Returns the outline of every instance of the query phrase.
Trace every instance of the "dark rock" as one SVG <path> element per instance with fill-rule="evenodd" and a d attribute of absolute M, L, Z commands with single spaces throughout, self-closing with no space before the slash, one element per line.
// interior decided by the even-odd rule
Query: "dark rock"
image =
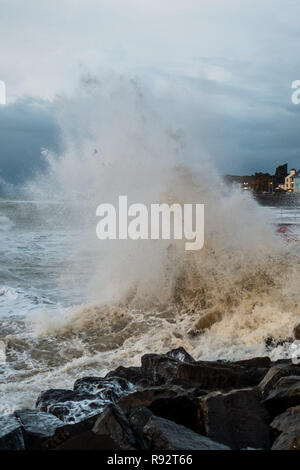
<path fill-rule="evenodd" d="M 164 384 L 171 381 L 176 375 L 178 367 L 181 362 L 174 358 L 163 355 L 155 354 L 148 354 L 142 356 L 141 361 L 141 367 L 143 374 L 153 380 L 154 383 L 158 385 L 160 384 Z"/>
<path fill-rule="evenodd" d="M 113 440 L 118 445 L 119 449 L 126 450 L 132 450 L 136 449 L 140 447 L 139 443 L 137 439 L 134 435 L 129 422 L 124 412 L 117 406 L 112 404 L 113 405 L 108 405 L 98 418 L 93 428 L 93 433 L 99 436 L 105 436 Z"/>
<path fill-rule="evenodd" d="M 149 450 L 226 450 L 230 450 L 229 448 L 206 437 L 200 435 L 185 427 L 163 418 L 151 416 L 144 427 L 143 434 L 146 443 Z"/>
<path fill-rule="evenodd" d="M 294 337 L 296 340 L 300 340 L 300 323 L 294 327 L 293 331 Z"/>
<path fill-rule="evenodd" d="M 154 383 L 159 384 L 171 383 L 186 386 L 199 386 L 203 389 L 210 390 L 227 390 L 244 387 L 257 385 L 268 371 L 268 367 L 257 367 L 258 362 L 262 365 L 271 364 L 265 357 L 262 362 L 257 359 L 257 363 L 253 360 L 230 364 L 226 363 L 197 361 L 198 362 L 182 362 L 175 358 L 157 354 L 147 354 L 142 357 L 142 370 L 144 374 L 152 379 Z"/>
<path fill-rule="evenodd" d="M 291 429 L 296 427 L 300 429 L 300 405 L 295 407 L 289 408 L 283 413 L 275 418 L 271 423 L 271 427 L 276 429 L 280 432 L 285 432 L 291 430 Z"/>
<path fill-rule="evenodd" d="M 54 436 L 47 440 L 47 449 L 72 450 L 102 450 L 119 449 L 117 443 L 105 436 L 98 436 L 92 431 L 95 423 L 100 415 L 95 415 L 79 422 L 65 425 L 56 429 Z"/>
<path fill-rule="evenodd" d="M 276 417 L 271 424 L 271 426 L 274 430 L 276 432 L 277 438 L 274 443 L 272 449 L 275 450 L 300 450 L 300 406 L 296 406 L 288 409 L 282 414 Z"/>
<path fill-rule="evenodd" d="M 24 450 L 25 446 L 22 431 L 22 426 L 19 420 L 15 416 L 11 415 L 0 416 L 0 450 Z"/>
<path fill-rule="evenodd" d="M 95 394 L 78 391 L 59 389 L 51 389 L 40 393 L 35 406 L 40 410 L 50 413 L 65 422 L 75 422 L 81 420 L 90 415 L 100 412 L 106 404 L 110 402 L 110 398 L 103 398 L 100 392 L 99 397 Z"/>
<path fill-rule="evenodd" d="M 121 377 L 112 377 L 108 378 L 96 377 L 82 377 L 84 378 L 77 379 L 74 384 L 74 391 L 82 393 L 86 393 L 96 395 L 104 400 L 114 401 L 126 393 L 136 390 L 135 389 L 134 385 L 126 379 Z"/>
<path fill-rule="evenodd" d="M 283 433 L 277 438 L 272 447 L 272 450 L 300 450 L 300 429 L 296 429 L 295 431 L 291 432 L 285 432 Z"/>
<path fill-rule="evenodd" d="M 257 385 L 266 371 L 265 369 L 261 370 L 254 369 L 248 370 L 242 367 L 231 367 L 226 364 L 203 362 L 200 361 L 195 364 L 179 364 L 175 375 L 173 379 L 173 383 L 180 384 L 196 384 L 201 385 L 202 389 L 211 390 L 227 390 L 244 387 Z"/>
<path fill-rule="evenodd" d="M 197 405 L 196 400 L 192 398 L 187 394 L 186 395 L 182 395 L 172 398 L 158 398 L 151 403 L 148 407 L 151 412 L 155 415 L 175 422 L 176 423 L 184 426 L 193 430 L 197 432 L 201 431 L 198 424 L 198 409 Z"/>
<path fill-rule="evenodd" d="M 165 398 L 169 399 L 177 396 L 184 393 L 183 389 L 175 386 L 166 387 L 160 386 L 162 387 L 154 387 L 147 389 L 137 391 L 122 397 L 117 404 L 123 411 L 128 412 L 133 409 L 142 406 L 148 407 L 153 401 L 159 398 Z"/>
<path fill-rule="evenodd" d="M 274 389 L 268 394 L 264 401 L 265 405 L 269 411 L 272 417 L 274 417 L 284 412 L 288 408 L 300 405 L 300 375 L 298 376 L 294 376 L 282 377 L 278 382 Z"/>
<path fill-rule="evenodd" d="M 83 433 L 72 437 L 65 442 L 55 448 L 55 450 L 99 450 L 119 450 L 118 444 L 110 438 L 106 436 L 99 436 L 95 435 L 92 431 L 87 431 Z"/>
<path fill-rule="evenodd" d="M 116 369 L 108 373 L 104 378 L 124 378 L 129 382 L 137 387 L 145 387 L 154 385 L 153 380 L 149 377 L 144 375 L 140 367 L 130 367 L 126 368 L 126 367 L 121 366 Z"/>
<path fill-rule="evenodd" d="M 265 356 L 263 357 L 257 357 L 249 359 L 237 361 L 229 363 L 231 367 L 241 367 L 248 370 L 253 368 L 260 369 L 267 369 L 271 367 L 272 363 L 269 357 Z"/>
<path fill-rule="evenodd" d="M 258 387 L 264 397 L 271 391 L 282 377 L 300 374 L 300 367 L 296 365 L 291 365 L 290 361 L 287 363 L 279 363 L 270 368 L 265 376 L 259 384 Z"/>
<path fill-rule="evenodd" d="M 129 414 L 128 419 L 131 426 L 136 436 L 138 436 L 142 444 L 141 447 L 143 449 L 147 448 L 146 444 L 144 443 L 143 434 L 143 430 L 148 421 L 153 415 L 153 413 L 147 408 L 143 406 L 142 406 L 135 409 Z"/>
<path fill-rule="evenodd" d="M 15 412 L 15 417 L 18 419 L 22 426 L 22 431 L 24 439 L 26 449 L 40 449 L 47 448 L 48 444 L 47 442 L 50 437 L 54 436 L 56 429 L 64 425 L 64 423 L 53 415 L 41 411 L 35 410 L 24 410 Z"/>
<path fill-rule="evenodd" d="M 199 413 L 199 427 L 202 425 L 207 436 L 213 440 L 227 445 L 233 449 L 252 448 L 270 448 L 270 430 L 268 424 L 270 420 L 268 413 L 259 400 L 259 395 L 254 389 L 243 389 L 241 390 L 234 390 L 227 393 L 214 392 L 198 399 Z"/>
<path fill-rule="evenodd" d="M 180 347 L 172 350 L 166 353 L 166 356 L 172 358 L 176 359 L 182 362 L 196 362 L 195 360 L 184 348 Z"/>

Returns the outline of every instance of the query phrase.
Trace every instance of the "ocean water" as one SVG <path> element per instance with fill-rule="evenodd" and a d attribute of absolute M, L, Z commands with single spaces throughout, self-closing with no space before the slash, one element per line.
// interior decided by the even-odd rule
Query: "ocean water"
<path fill-rule="evenodd" d="M 141 355 L 151 352 L 161 353 L 182 346 L 197 359 L 211 360 L 216 359 L 231 360 L 266 355 L 275 359 L 292 355 L 288 343 L 266 348 L 266 338 L 278 340 L 289 338 L 300 318 L 299 288 L 300 280 L 300 257 L 297 213 L 293 209 L 261 208 L 250 195 L 224 185 L 214 165 L 214 159 L 202 146 L 197 128 L 192 134 L 193 123 L 181 100 L 160 100 L 134 79 L 102 77 L 85 82 L 75 97 L 59 96 L 56 102 L 63 150 L 58 156 L 46 151 L 47 171 L 27 182 L 20 199 L 0 199 L 0 413 L 9 413 L 18 408 L 34 407 L 39 392 L 51 388 L 70 388 L 77 378 L 90 375 L 102 375 L 119 366 L 139 365 Z M 119 195 L 127 195 L 129 203 L 200 203 L 205 205 L 205 242 L 202 250 L 187 253 L 184 240 L 114 240 L 100 242 L 96 236 L 96 208 L 102 202 L 117 203 Z M 278 223 L 292 223 L 286 232 L 277 232 Z"/>
<path fill-rule="evenodd" d="M 126 365 L 139 364 L 140 356 L 147 352 L 163 352 L 182 345 L 198 359 L 224 359 L 233 360 L 267 354 L 274 358 L 289 356 L 289 347 L 279 346 L 267 350 L 263 340 L 271 335 L 277 338 L 289 336 L 299 317 L 299 308 L 294 301 L 297 297 L 294 278 L 291 286 L 288 276 L 295 276 L 295 271 L 290 272 L 283 258 L 298 250 L 297 225 L 291 225 L 292 240 L 287 239 L 286 235 L 276 234 L 277 225 L 291 218 L 295 223 L 295 209 L 261 208 L 266 226 L 278 241 L 278 252 L 274 261 L 274 253 L 263 251 L 266 258 L 253 267 L 247 264 L 246 258 L 239 253 L 203 253 L 198 274 L 187 272 L 176 280 L 176 295 L 166 301 L 141 304 L 128 298 L 122 301 L 96 301 L 87 287 L 101 269 L 101 260 L 95 272 L 96 245 L 79 243 L 87 229 L 74 223 L 69 203 L 11 199 L 0 199 L 0 212 L 1 267 L 0 276 L 0 413 L 8 413 L 19 408 L 33 407 L 40 391 L 49 388 L 71 388 L 75 379 L 87 375 L 102 375 L 121 364 Z M 198 334 L 195 325 L 204 314 L 219 311 L 223 317 L 204 334 Z M 97 292 L 97 298 L 101 300 L 101 292 Z M 294 266 L 298 275 L 299 266 Z M 190 261 L 185 261 L 187 267 Z"/>

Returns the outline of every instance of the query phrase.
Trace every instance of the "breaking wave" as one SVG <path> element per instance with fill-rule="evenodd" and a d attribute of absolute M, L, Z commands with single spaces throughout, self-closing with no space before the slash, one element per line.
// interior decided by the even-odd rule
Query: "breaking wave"
<path fill-rule="evenodd" d="M 183 122 L 177 127 L 178 117 L 173 108 L 145 89 L 135 80 L 112 77 L 108 80 L 84 79 L 76 98 L 60 97 L 57 103 L 65 151 L 60 156 L 44 153 L 49 163 L 49 172 L 37 178 L 27 189 L 37 197 L 71 201 L 72 209 L 64 221 L 65 227 L 77 225 L 82 229 L 82 238 L 77 242 L 78 260 L 82 260 L 82 254 L 89 248 L 86 262 L 90 263 L 91 275 L 86 284 L 88 303 L 82 306 L 73 306 L 51 315 L 45 310 L 29 320 L 36 337 L 42 342 L 48 337 L 60 337 L 61 342 L 79 339 L 82 355 L 92 362 L 101 352 L 112 351 L 111 360 L 128 363 L 134 362 L 137 356 L 147 351 L 164 351 L 172 347 L 183 346 L 197 357 L 234 359 L 266 353 L 265 338 L 289 338 L 299 317 L 298 293 L 300 261 L 295 244 L 289 244 L 275 233 L 275 228 L 266 219 L 263 209 L 247 194 L 242 194 L 238 189 L 226 187 L 217 173 L 212 159 Z M 95 234 L 96 221 L 95 209 L 102 202 L 115 203 L 120 194 L 126 194 L 130 202 L 149 204 L 157 202 L 205 203 L 205 246 L 199 252 L 186 252 L 181 241 L 99 241 Z M 280 345 L 272 354 L 286 354 Z"/>

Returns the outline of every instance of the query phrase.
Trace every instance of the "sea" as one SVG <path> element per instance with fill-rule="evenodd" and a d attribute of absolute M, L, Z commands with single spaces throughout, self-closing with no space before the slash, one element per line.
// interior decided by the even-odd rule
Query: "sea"
<path fill-rule="evenodd" d="M 198 253 L 199 263 L 185 257 L 182 263 L 167 250 L 168 254 L 164 260 L 167 276 L 172 278 L 164 290 L 165 297 L 159 295 L 155 282 L 162 274 L 162 268 L 153 271 L 150 259 L 123 247 L 118 251 L 113 245 L 98 253 L 97 248 L 101 242 L 95 236 L 95 206 L 91 207 L 92 231 L 80 218 L 70 202 L 51 200 L 32 200 L 14 197 L 0 198 L 0 414 L 12 413 L 16 409 L 33 408 L 40 392 L 52 388 L 71 388 L 77 378 L 90 375 L 101 376 L 120 365 L 139 365 L 141 355 L 150 352 L 161 353 L 183 345 L 196 359 L 215 360 L 237 360 L 250 357 L 267 355 L 274 359 L 291 356 L 290 344 L 279 340 L 291 337 L 293 328 L 299 319 L 300 309 L 298 286 L 300 268 L 298 256 L 300 239 L 300 207 L 258 207 L 254 201 L 246 200 L 236 193 L 226 198 L 226 204 L 207 222 L 213 233 L 222 225 L 222 231 L 207 237 L 205 248 Z M 212 312 L 217 320 L 207 329 L 199 332 L 199 319 Z M 138 282 L 143 275 L 146 279 L 138 295 Z M 274 346 L 267 345 L 267 338 L 275 338 Z M 172 263 L 181 271 L 173 275 Z M 125 260 L 120 255 L 121 251 L 127 253 Z M 123 293 L 119 297 L 115 295 L 116 290 Z M 141 251 L 148 252 L 145 244 Z M 145 290 L 152 295 L 145 296 Z M 102 282 L 107 277 L 109 282 Z"/>

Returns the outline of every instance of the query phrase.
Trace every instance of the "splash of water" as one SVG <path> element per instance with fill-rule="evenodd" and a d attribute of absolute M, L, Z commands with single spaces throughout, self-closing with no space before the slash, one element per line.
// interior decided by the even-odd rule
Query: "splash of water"
<path fill-rule="evenodd" d="M 174 119 L 169 111 L 157 112 L 154 97 L 134 80 L 113 77 L 109 80 L 88 79 L 75 98 L 62 97 L 57 101 L 65 151 L 59 156 L 46 153 L 49 164 L 49 171 L 30 184 L 29 190 L 42 197 L 68 201 L 72 209 L 64 224 L 79 224 L 83 233 L 77 247 L 79 254 L 88 246 L 92 273 L 87 286 L 89 304 L 82 306 L 72 306 L 61 314 L 47 316 L 47 312 L 32 319 L 36 334 L 41 337 L 60 335 L 64 338 L 80 335 L 88 342 L 87 350 L 89 354 L 112 350 L 118 351 L 119 358 L 125 357 L 132 361 L 139 354 L 148 350 L 162 351 L 171 347 L 184 346 L 198 357 L 235 357 L 263 352 L 264 339 L 268 336 L 289 337 L 299 316 L 297 289 L 299 283 L 300 259 L 293 249 L 277 236 L 265 220 L 262 210 L 250 196 L 225 186 L 214 168 L 213 161 L 200 146 L 185 139 L 184 122 L 179 130 L 173 127 Z M 99 241 L 95 234 L 95 208 L 102 202 L 116 203 L 120 194 L 127 194 L 129 203 L 136 202 L 147 204 L 158 202 L 205 203 L 205 246 L 200 252 L 186 253 L 181 241 Z"/>

